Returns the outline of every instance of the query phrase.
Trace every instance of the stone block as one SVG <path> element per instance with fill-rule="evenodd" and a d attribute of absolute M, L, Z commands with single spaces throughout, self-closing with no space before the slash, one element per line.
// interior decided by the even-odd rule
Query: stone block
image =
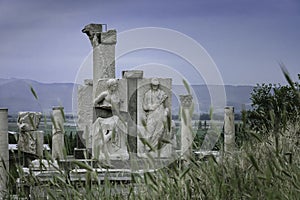
<path fill-rule="evenodd" d="M 127 71 L 122 71 L 122 78 L 129 79 L 139 79 L 143 78 L 143 71 L 141 70 L 131 70 Z"/>

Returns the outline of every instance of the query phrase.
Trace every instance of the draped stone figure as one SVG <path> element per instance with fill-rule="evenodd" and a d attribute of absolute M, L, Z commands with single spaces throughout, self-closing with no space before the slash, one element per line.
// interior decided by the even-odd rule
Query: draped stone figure
<path fill-rule="evenodd" d="M 167 135 L 167 118 L 169 111 L 169 109 L 165 106 L 165 102 L 168 97 L 163 90 L 159 89 L 159 83 L 158 79 L 154 78 L 151 81 L 151 89 L 147 91 L 144 95 L 143 104 L 143 110 L 145 111 L 146 115 L 146 120 L 145 118 L 146 126 L 146 137 L 147 141 L 153 148 L 158 149 L 158 145 L 159 141 L 163 138 L 166 133 Z"/>
<path fill-rule="evenodd" d="M 95 98 L 94 103 L 95 108 L 98 110 L 98 116 L 93 125 L 93 157 L 101 159 L 108 159 L 127 158 L 128 156 L 126 145 L 126 140 L 125 123 L 120 119 L 119 114 L 120 101 L 119 94 L 117 90 L 118 86 L 118 83 L 116 79 L 109 79 L 106 83 L 108 89 L 102 92 Z"/>

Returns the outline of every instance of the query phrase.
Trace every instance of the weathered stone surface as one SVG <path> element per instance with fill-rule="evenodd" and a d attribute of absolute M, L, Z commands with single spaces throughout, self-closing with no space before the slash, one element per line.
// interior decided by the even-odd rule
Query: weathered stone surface
<path fill-rule="evenodd" d="M 119 111 L 122 112 L 127 112 L 127 105 L 128 107 L 127 98 L 127 80 L 125 79 L 116 79 L 117 81 L 118 86 L 116 89 L 115 93 L 118 95 L 119 99 Z M 94 99 L 99 96 L 102 92 L 107 91 L 108 87 L 107 86 L 107 81 L 110 79 L 99 79 L 96 85 Z"/>
<path fill-rule="evenodd" d="M 93 85 L 97 85 L 96 84 L 99 79 L 110 78 L 115 78 L 115 45 L 105 45 L 101 44 L 99 45 L 93 49 Z"/>
<path fill-rule="evenodd" d="M 0 166 L 0 199 L 4 199 L 4 195 L 7 191 L 7 179 L 8 181 L 7 173 L 9 169 L 9 161 L 8 142 L 8 109 L 4 108 L 0 108 L 0 161 L 1 159 Z M 3 160 L 4 162 L 1 161 Z"/>
<path fill-rule="evenodd" d="M 191 155 L 191 148 L 193 140 L 192 125 L 192 117 L 193 113 L 191 109 L 192 107 L 193 101 L 192 95 L 180 95 L 181 109 L 181 134 L 181 154 L 184 156 L 185 160 L 189 160 L 188 159 Z"/>
<path fill-rule="evenodd" d="M 224 108 L 224 151 L 227 152 L 232 152 L 235 148 L 235 133 L 234 116 L 234 108 L 229 106 Z"/>
<path fill-rule="evenodd" d="M 130 70 L 126 71 L 122 71 L 122 78 L 129 79 L 139 79 L 143 78 L 143 71 L 141 70 Z"/>
<path fill-rule="evenodd" d="M 64 147 L 65 149 L 64 140 L 64 114 L 63 107 L 53 107 L 52 118 L 53 116 L 52 133 L 52 158 L 55 159 L 63 159 L 64 157 Z"/>
<path fill-rule="evenodd" d="M 83 140 L 83 141 L 87 148 L 92 148 L 92 134 L 93 114 L 93 91 L 92 80 L 85 80 L 85 85 L 80 85 L 78 89 L 78 111 L 77 109 L 78 119 L 77 124 L 78 130 L 83 131 L 83 136 L 79 139 Z"/>
<path fill-rule="evenodd" d="M 33 131 L 37 130 L 39 125 L 42 114 L 39 112 L 19 112 L 18 114 L 18 118 L 17 123 L 20 131 Z"/>
<path fill-rule="evenodd" d="M 180 95 L 180 99 L 181 105 L 183 108 L 190 108 L 192 106 L 193 100 L 193 99 L 192 95 Z"/>
<path fill-rule="evenodd" d="M 86 33 L 90 40 L 93 47 L 95 47 L 99 45 L 100 44 L 116 44 L 117 40 L 116 34 L 116 30 L 108 30 L 107 32 L 103 32 L 102 29 L 102 24 L 88 24 L 90 25 L 86 25 L 82 31 L 84 33 Z"/>
<path fill-rule="evenodd" d="M 17 123 L 19 128 L 19 132 L 18 149 L 23 152 L 30 153 L 35 155 L 42 156 L 43 154 L 43 131 L 37 131 L 42 115 L 40 112 L 19 112 L 18 119 Z"/>
<path fill-rule="evenodd" d="M 100 35 L 100 39 L 101 37 L 100 42 L 102 44 L 116 44 L 117 40 L 117 35 L 115 34 L 117 34 L 116 30 L 110 30 L 106 32 L 102 32 Z"/>
<path fill-rule="evenodd" d="M 91 86 L 93 86 L 93 80 L 91 79 L 85 79 L 84 81 L 84 85 Z"/>
<path fill-rule="evenodd" d="M 117 115 L 107 118 L 103 118 L 99 117 L 93 124 L 93 157 L 101 160 L 128 159 L 129 157 L 127 150 L 126 141 L 126 125 L 124 121 L 121 121 Z"/>
<path fill-rule="evenodd" d="M 44 131 L 35 131 L 35 134 L 34 132 L 36 139 L 36 155 L 40 157 L 43 157 L 44 143 Z"/>
<path fill-rule="evenodd" d="M 126 124 L 125 120 L 121 117 L 121 104 L 123 104 L 126 99 L 126 89 L 121 87 L 126 87 L 126 84 L 120 84 L 120 82 L 126 83 L 126 80 L 108 79 L 102 79 L 98 81 L 95 96 L 94 101 L 93 101 L 96 112 L 96 119 L 93 125 L 93 131 L 92 129 L 93 137 L 93 148 L 92 153 L 94 158 L 99 159 L 127 159 L 128 155 L 126 143 Z M 120 93 L 124 94 L 121 99 Z"/>
<path fill-rule="evenodd" d="M 93 85 L 95 86 L 97 83 L 99 79 L 108 78 L 115 78 L 115 49 L 116 39 L 117 35 L 116 30 L 110 30 L 106 32 L 102 32 L 102 25 L 100 24 L 90 24 L 86 26 L 85 26 L 82 32 L 87 34 L 92 44 L 93 48 Z"/>
<path fill-rule="evenodd" d="M 93 46 L 93 40 L 96 34 L 98 34 L 102 32 L 102 25 L 100 24 L 95 24 L 91 23 L 93 24 L 89 24 L 84 27 L 85 28 L 81 30 L 83 31 L 81 32 L 86 33 L 90 40 Z"/>
<path fill-rule="evenodd" d="M 137 79 L 137 106 L 138 136 L 137 140 L 138 156 L 146 157 L 148 153 L 149 154 L 154 157 L 167 157 L 171 156 L 172 152 L 172 144 L 166 143 L 165 141 L 171 142 L 172 135 L 171 130 L 171 100 L 172 96 L 171 91 L 172 79 L 160 79 L 154 78 L 152 79 Z M 143 144 L 142 140 L 146 140 L 148 144 Z M 149 144 L 154 149 L 149 148 Z"/>
<path fill-rule="evenodd" d="M 18 149 L 23 152 L 30 153 L 41 157 L 42 155 L 43 157 L 43 150 L 44 136 L 44 132 L 42 131 L 21 131 L 19 136 L 18 145 Z"/>

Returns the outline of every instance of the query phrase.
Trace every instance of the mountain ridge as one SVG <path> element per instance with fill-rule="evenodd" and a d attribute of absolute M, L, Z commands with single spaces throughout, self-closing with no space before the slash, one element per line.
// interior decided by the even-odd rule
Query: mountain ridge
<path fill-rule="evenodd" d="M 0 107 L 4 107 L 8 108 L 10 114 L 16 114 L 20 111 L 34 111 L 51 112 L 52 106 L 63 106 L 66 113 L 72 113 L 72 96 L 75 84 L 73 83 L 42 83 L 34 80 L 13 78 L 7 79 L 0 78 Z M 245 104 L 248 109 L 250 104 L 250 94 L 254 86 L 240 85 L 242 86 L 234 85 L 225 85 L 226 98 L 228 106 L 234 106 L 237 113 L 241 110 L 242 104 Z M 207 86 L 203 84 L 204 85 L 190 85 L 194 95 L 194 99 L 199 106 L 201 113 L 205 112 L 209 112 L 210 106 L 210 94 Z M 186 88 L 182 85 L 172 85 L 172 113 L 178 113 L 179 105 L 179 101 L 178 94 L 187 94 Z M 219 85 L 210 85 L 209 87 L 213 89 L 221 86 Z M 38 95 L 36 100 L 30 88 Z"/>

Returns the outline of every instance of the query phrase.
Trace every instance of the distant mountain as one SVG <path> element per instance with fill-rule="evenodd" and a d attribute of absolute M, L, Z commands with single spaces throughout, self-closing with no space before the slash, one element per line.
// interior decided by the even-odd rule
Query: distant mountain
<path fill-rule="evenodd" d="M 50 112 L 53 106 L 63 106 L 66 113 L 72 112 L 72 96 L 74 85 L 73 83 L 41 83 L 33 80 L 17 79 L 13 78 L 11 79 L 0 79 L 0 107 L 7 107 L 10 114 L 16 114 L 20 111 L 39 111 Z M 235 107 L 236 112 L 240 112 L 242 104 L 249 105 L 250 103 L 250 92 L 253 90 L 253 86 L 236 86 L 226 85 L 225 88 L 227 99 L 227 105 Z M 190 87 L 194 93 L 194 98 L 196 103 L 199 103 L 200 113 L 208 112 L 211 104 L 210 94 L 206 85 L 194 85 Z M 179 102 L 179 94 L 186 94 L 187 92 L 183 85 L 173 85 L 172 108 L 174 114 L 178 114 Z M 38 98 L 36 100 L 30 88 L 32 87 Z M 216 89 L 221 86 L 211 86 L 211 88 Z"/>
<path fill-rule="evenodd" d="M 70 83 L 53 83 L 49 84 L 41 83 L 35 81 L 22 79 L 12 79 L 0 79 L 0 107 L 5 107 L 9 109 L 9 114 L 16 114 L 20 111 L 43 111 L 47 112 L 51 110 L 53 106 L 64 106 L 66 112 L 72 112 L 72 93 L 74 84 Z M 35 98 L 31 90 L 31 86 L 32 87 L 37 96 L 38 99 Z"/>

